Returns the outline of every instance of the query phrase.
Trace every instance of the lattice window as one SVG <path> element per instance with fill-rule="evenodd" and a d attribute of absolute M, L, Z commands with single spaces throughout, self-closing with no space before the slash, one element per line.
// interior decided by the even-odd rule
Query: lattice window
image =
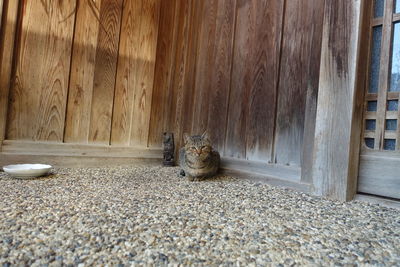
<path fill-rule="evenodd" d="M 367 148 L 378 150 L 400 151 L 400 111 L 399 107 L 400 93 L 400 0 L 374 0 L 374 4 L 371 12 L 371 37 L 368 72 L 366 99 L 364 115 L 364 143 Z"/>

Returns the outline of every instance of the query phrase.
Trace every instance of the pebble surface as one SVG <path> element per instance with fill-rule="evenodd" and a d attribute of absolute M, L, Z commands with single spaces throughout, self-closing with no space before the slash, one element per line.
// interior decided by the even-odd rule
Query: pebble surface
<path fill-rule="evenodd" d="M 125 168 L 54 169 L 54 174 L 40 179 L 24 180 L 13 179 L 4 173 L 0 173 L 0 266 L 26 265 L 35 266 L 86 266 L 90 265 L 151 266 L 287 266 L 297 265 L 318 266 L 400 266 L 400 211 L 358 201 L 346 203 L 332 201 L 249 180 L 243 180 L 221 175 L 209 180 L 191 182 L 179 177 L 179 168 L 166 168 L 155 166 L 137 166 Z"/>

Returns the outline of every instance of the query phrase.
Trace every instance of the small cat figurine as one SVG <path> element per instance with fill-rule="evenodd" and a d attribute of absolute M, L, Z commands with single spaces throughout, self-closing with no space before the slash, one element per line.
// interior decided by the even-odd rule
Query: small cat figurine
<path fill-rule="evenodd" d="M 163 135 L 163 165 L 166 166 L 173 166 L 175 165 L 174 156 L 174 138 L 173 133 L 169 133 L 165 132 Z"/>
<path fill-rule="evenodd" d="M 194 181 L 192 180 L 210 177 L 216 174 L 219 168 L 220 162 L 220 156 L 218 152 L 213 150 L 210 140 L 206 132 L 201 135 L 188 136 L 187 134 L 184 134 L 184 141 L 185 145 L 180 150 L 179 156 L 180 166 L 182 168 L 181 173 L 182 176 L 187 176 L 189 180 Z"/>

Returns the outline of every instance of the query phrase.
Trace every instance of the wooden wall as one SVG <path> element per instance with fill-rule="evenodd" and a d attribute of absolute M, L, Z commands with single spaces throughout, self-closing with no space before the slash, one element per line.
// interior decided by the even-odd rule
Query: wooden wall
<path fill-rule="evenodd" d="M 314 132 L 324 1 L 318 0 L 129 0 L 113 0 L 35 1 L 21 0 L 7 116 L 6 139 L 123 146 L 160 147 L 162 132 L 174 131 L 179 146 L 184 132 L 194 134 L 207 130 L 223 156 L 228 157 L 288 165 L 301 166 L 303 153 L 312 153 L 312 147 Z"/>
<path fill-rule="evenodd" d="M 160 142 L 160 131 L 174 131 L 179 142 L 184 132 L 198 134 L 207 130 L 223 156 L 258 161 L 298 166 L 302 165 L 302 153 L 312 158 L 318 83 L 324 1 L 316 0 L 303 1 L 299 0 L 283 1 L 277 0 L 225 0 L 183 1 L 175 0 L 175 10 L 166 7 L 173 1 L 162 4 L 160 19 L 160 31 L 157 55 L 154 93 L 149 142 L 149 146 L 158 146 Z M 202 13 L 194 12 L 193 8 L 198 11 L 201 5 Z M 193 44 L 193 39 L 199 40 Z"/>
<path fill-rule="evenodd" d="M 157 44 L 160 6 L 161 0 L 105 0 L 97 1 L 89 0 L 67 1 L 34 1 L 22 0 L 14 63 L 14 70 L 9 100 L 6 139 L 79 143 L 147 146 Z"/>

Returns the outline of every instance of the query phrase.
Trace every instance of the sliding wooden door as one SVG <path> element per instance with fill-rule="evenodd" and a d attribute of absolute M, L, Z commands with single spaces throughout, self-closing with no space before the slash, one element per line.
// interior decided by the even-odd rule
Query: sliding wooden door
<path fill-rule="evenodd" d="M 400 114 L 399 110 L 400 92 L 400 0 L 375 0 L 370 15 L 370 45 L 369 60 L 364 109 L 364 127 L 359 176 L 359 192 L 395 198 L 400 198 Z"/>

